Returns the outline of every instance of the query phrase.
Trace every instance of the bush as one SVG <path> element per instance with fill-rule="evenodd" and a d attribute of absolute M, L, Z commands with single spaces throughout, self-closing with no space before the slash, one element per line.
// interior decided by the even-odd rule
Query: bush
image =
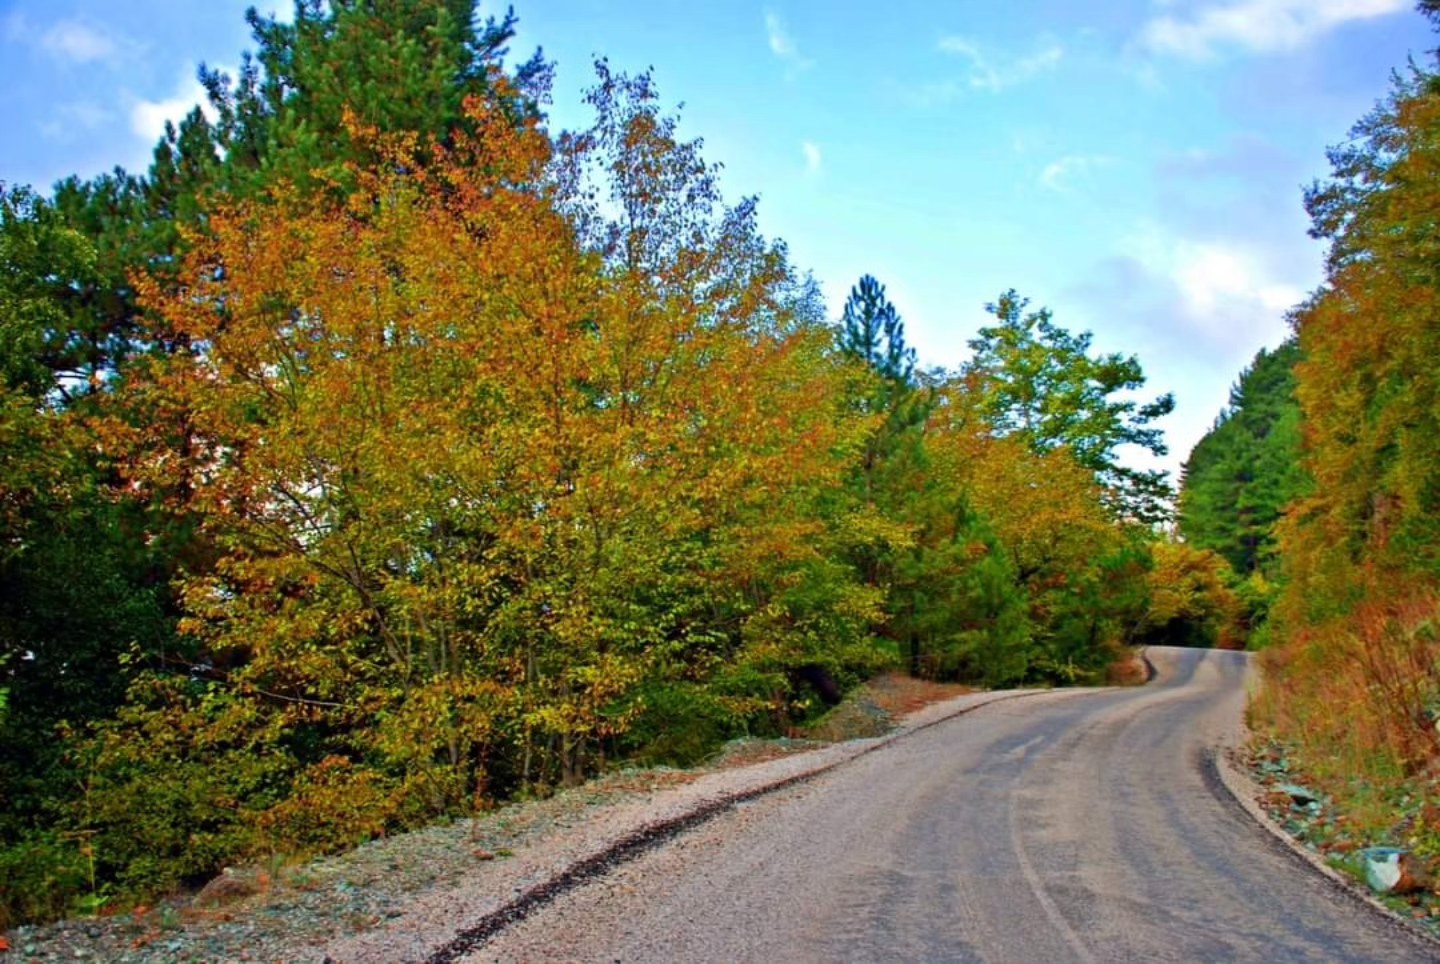
<path fill-rule="evenodd" d="M 89 865 L 77 841 L 64 839 L 54 833 L 40 833 L 22 839 L 12 845 L 0 848 L 0 931 L 28 922 L 44 922 L 64 917 L 78 898 L 90 890 Z"/>
<path fill-rule="evenodd" d="M 395 810 L 393 788 L 384 776 L 370 769 L 356 766 L 343 757 L 332 756 L 311 767 L 295 781 L 290 793 L 285 799 L 258 816 L 256 824 L 267 847 L 276 852 L 291 854 L 311 854 L 337 851 L 380 835 L 386 830 Z"/>
<path fill-rule="evenodd" d="M 687 766 L 702 760 L 743 728 L 733 702 L 698 684 L 657 682 L 644 687 L 638 696 L 643 709 L 621 740 L 621 753 L 644 765 L 664 765 Z"/>

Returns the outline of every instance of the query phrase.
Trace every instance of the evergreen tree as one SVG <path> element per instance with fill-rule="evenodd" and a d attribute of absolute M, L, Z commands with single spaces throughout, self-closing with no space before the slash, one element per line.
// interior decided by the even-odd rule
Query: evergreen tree
<path fill-rule="evenodd" d="M 297 185 L 313 185 L 343 173 L 343 161 L 375 161 L 362 130 L 407 133 L 446 144 L 454 130 L 468 126 L 464 103 L 474 97 L 501 106 L 516 124 L 539 119 L 539 103 L 547 96 L 551 69 L 539 52 L 509 73 L 501 69 L 517 19 L 511 10 L 501 19 L 478 20 L 472 0 L 296 0 L 292 23 L 264 17 L 253 8 L 245 14 L 257 44 L 256 54 L 246 54 L 236 79 L 202 64 L 198 75 L 217 114 L 212 140 L 224 156 L 224 176 L 232 193 L 282 178 Z M 171 150 L 181 162 L 195 148 L 207 153 L 209 145 L 189 145 L 171 136 Z"/>
<path fill-rule="evenodd" d="M 867 273 L 852 289 L 843 310 L 837 342 L 842 354 L 864 365 L 877 374 L 884 382 L 901 389 L 914 388 L 915 350 L 905 344 L 903 323 L 896 309 L 886 296 L 884 286 Z"/>
<path fill-rule="evenodd" d="M 1274 351 L 1261 350 L 1231 391 L 1229 405 L 1208 434 L 1199 441 L 1184 465 L 1178 526 L 1187 543 L 1219 553 L 1241 577 L 1262 571 L 1273 579 L 1276 547 L 1276 526 L 1287 506 L 1304 492 L 1306 477 L 1301 465 L 1300 410 L 1295 397 L 1295 366 L 1300 357 L 1298 344 L 1292 338 Z"/>

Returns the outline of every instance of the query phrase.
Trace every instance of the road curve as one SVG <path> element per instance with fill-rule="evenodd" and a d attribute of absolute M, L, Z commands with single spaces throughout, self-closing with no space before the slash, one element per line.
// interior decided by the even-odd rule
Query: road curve
<path fill-rule="evenodd" d="M 1232 732 L 1243 707 L 1247 656 L 1230 652 L 1152 649 L 1160 676 L 1147 688 L 1056 692 L 1006 701 L 918 732 L 803 785 L 749 802 L 565 895 L 471 952 L 470 960 L 565 961 L 1399 961 L 1439 959 L 1434 946 L 1367 909 L 1287 853 L 1218 789 L 1209 752 Z"/>

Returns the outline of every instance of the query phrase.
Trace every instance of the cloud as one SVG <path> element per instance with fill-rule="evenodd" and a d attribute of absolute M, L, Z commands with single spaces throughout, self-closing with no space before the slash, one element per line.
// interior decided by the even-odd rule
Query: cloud
<path fill-rule="evenodd" d="M 1150 19 L 1141 32 L 1141 45 L 1153 53 L 1179 56 L 1191 60 L 1209 60 L 1220 47 L 1236 47 L 1262 53 L 1290 50 L 1303 46 L 1330 30 L 1346 22 L 1376 18 L 1406 10 L 1412 5 L 1410 0 L 1231 0 L 1223 3 L 1210 3 L 1186 18 L 1164 15 Z"/>
<path fill-rule="evenodd" d="M 1287 311 L 1303 298 L 1303 282 L 1285 271 L 1283 253 L 1236 237 L 1184 237 L 1159 224 L 1139 227 L 1114 254 L 1101 258 L 1090 268 L 1087 280 L 1064 291 L 1064 301 L 1125 350 L 1139 356 L 1148 379 L 1146 393 L 1175 392 L 1177 411 L 1164 422 L 1170 453 L 1160 466 L 1176 470 L 1228 400 L 1227 387 L 1260 347 L 1275 347 L 1288 334 Z"/>
<path fill-rule="evenodd" d="M 939 41 L 938 49 L 945 53 L 961 57 L 969 61 L 970 69 L 967 81 L 969 88 L 997 93 L 1057 68 L 1065 57 L 1064 47 L 1054 40 L 1041 40 L 1030 54 L 1017 57 L 1002 55 L 998 62 L 975 42 L 963 36 L 946 36 Z M 958 95 L 959 87 L 951 87 L 952 92 Z"/>
<path fill-rule="evenodd" d="M 1041 186 L 1058 193 L 1068 193 L 1072 191 L 1075 181 L 1087 179 L 1095 170 L 1109 165 L 1112 161 L 1109 157 L 1098 155 L 1069 155 L 1061 158 L 1047 165 L 1042 172 L 1039 179 Z"/>
<path fill-rule="evenodd" d="M 47 27 L 42 27 L 31 22 L 21 13 L 15 11 L 4 20 L 4 36 L 7 41 L 27 45 L 44 53 L 55 59 L 75 64 L 105 63 L 117 65 L 142 53 L 142 46 L 120 33 L 89 21 L 71 18 L 59 20 Z"/>
<path fill-rule="evenodd" d="M 806 171 L 813 174 L 818 172 L 822 169 L 823 159 L 821 149 L 816 143 L 807 140 L 802 143 L 802 149 L 806 164 Z"/>
<path fill-rule="evenodd" d="M 113 38 L 82 22 L 67 19 L 56 24 L 43 34 L 40 41 L 43 48 L 60 58 L 83 64 L 98 61 L 110 61 L 116 59 L 120 52 L 120 44 Z"/>
<path fill-rule="evenodd" d="M 1212 237 L 1201 240 L 1176 236 L 1156 225 L 1142 227 L 1125 242 L 1126 255 L 1153 290 L 1162 293 L 1169 305 L 1170 323 L 1216 347 L 1264 334 L 1270 342 L 1284 330 L 1286 312 L 1305 298 L 1303 282 L 1280 274 L 1275 251 L 1235 238 Z"/>
<path fill-rule="evenodd" d="M 797 52 L 793 41 L 788 34 L 781 19 L 772 12 L 767 12 L 764 17 L 769 46 L 774 55 L 784 58 L 796 56 Z"/>
<path fill-rule="evenodd" d="M 802 70 L 813 66 L 813 61 L 803 57 L 781 18 L 772 11 L 767 11 L 764 17 L 768 46 L 773 54 L 790 65 L 793 69 Z"/>
<path fill-rule="evenodd" d="M 132 103 L 129 113 L 131 131 L 138 137 L 151 142 L 157 141 L 164 135 L 165 125 L 167 121 L 177 126 L 192 109 L 199 105 L 209 118 L 214 119 L 213 111 L 204 89 L 196 79 L 190 78 L 179 86 L 172 96 L 159 100 L 138 99 Z"/>
<path fill-rule="evenodd" d="M 1253 254 L 1241 247 L 1222 244 L 1191 244 L 1182 242 L 1176 249 L 1172 276 L 1183 298 L 1182 304 L 1190 318 L 1204 324 L 1237 308 L 1260 309 L 1271 315 L 1282 314 L 1302 299 L 1303 291 L 1266 277 Z"/>

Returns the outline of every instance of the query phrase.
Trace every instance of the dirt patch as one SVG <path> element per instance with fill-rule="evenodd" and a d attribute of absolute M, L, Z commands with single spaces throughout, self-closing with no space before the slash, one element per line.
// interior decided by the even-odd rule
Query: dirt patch
<path fill-rule="evenodd" d="M 776 739 L 740 738 L 727 743 L 718 754 L 704 764 L 706 770 L 720 770 L 744 767 L 790 755 L 813 750 L 829 742 L 815 739 L 794 739 L 786 738 Z"/>
<path fill-rule="evenodd" d="M 917 679 L 891 672 L 873 680 L 863 688 L 865 698 L 895 719 L 902 717 L 932 704 L 977 691 L 972 687 L 951 683 L 939 683 Z"/>
<path fill-rule="evenodd" d="M 1122 657 L 1111 664 L 1107 671 L 1106 681 L 1109 686 L 1139 686 L 1149 681 L 1150 669 L 1144 659 L 1142 651 L 1130 648 Z"/>

